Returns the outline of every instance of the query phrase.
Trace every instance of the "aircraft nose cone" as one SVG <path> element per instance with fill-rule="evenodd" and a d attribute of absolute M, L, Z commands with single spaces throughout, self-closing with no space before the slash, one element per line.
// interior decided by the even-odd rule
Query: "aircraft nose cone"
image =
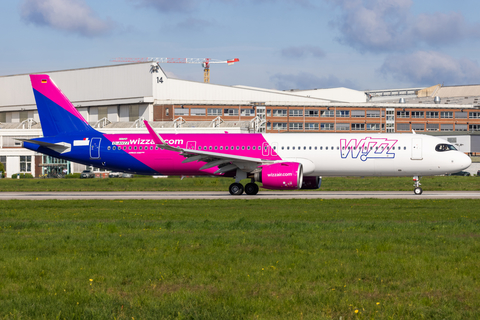
<path fill-rule="evenodd" d="M 459 170 L 462 170 L 467 168 L 471 165 L 472 161 L 470 157 L 467 155 L 463 153 L 460 153 L 458 159 L 456 159 L 455 163 L 459 166 Z"/>

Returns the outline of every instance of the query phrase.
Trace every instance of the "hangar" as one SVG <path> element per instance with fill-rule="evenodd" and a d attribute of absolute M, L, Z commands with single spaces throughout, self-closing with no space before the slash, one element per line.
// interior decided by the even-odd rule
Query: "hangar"
<path fill-rule="evenodd" d="M 421 132 L 480 133 L 480 85 L 446 87 L 438 85 L 427 88 L 417 88 L 361 91 L 344 88 L 282 91 L 243 86 L 228 86 L 169 78 L 157 62 L 136 63 L 47 72 L 63 92 L 92 126 L 103 132 L 145 132 L 143 120 L 151 121 L 153 127 L 162 132 L 269 132 L 273 133 L 290 132 L 409 132 L 413 130 Z M 41 136 L 41 127 L 28 74 L 0 77 L 0 160 L 6 168 L 8 177 L 15 173 L 26 172 L 36 176 L 52 173 L 81 171 L 85 167 L 34 154 L 22 148 L 19 140 Z M 464 152 L 480 152 L 472 149 Z"/>

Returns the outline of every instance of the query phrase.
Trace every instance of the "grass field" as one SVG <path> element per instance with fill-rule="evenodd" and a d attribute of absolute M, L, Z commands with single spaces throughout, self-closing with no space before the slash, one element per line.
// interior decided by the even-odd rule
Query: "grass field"
<path fill-rule="evenodd" d="M 104 201 L 6 201 L 0 202 L 0 319 L 309 319 L 480 319 L 480 200 L 320 200 L 232 200 Z"/>
<path fill-rule="evenodd" d="M 186 178 L 182 180 L 177 177 L 165 179 L 139 178 L 126 179 L 120 178 L 104 179 L 0 179 L 0 191 L 6 191 L 81 191 L 223 191 L 227 192 L 229 186 L 234 180 L 230 178 Z M 388 191 L 408 191 L 413 190 L 412 177 L 324 177 L 320 191 L 373 191 L 377 190 Z M 458 176 L 437 176 L 433 177 L 423 177 L 421 181 L 424 190 L 436 191 L 447 190 L 460 190 L 480 191 L 480 177 L 472 176 L 468 177 Z M 244 184 L 250 181 L 244 180 Z"/>

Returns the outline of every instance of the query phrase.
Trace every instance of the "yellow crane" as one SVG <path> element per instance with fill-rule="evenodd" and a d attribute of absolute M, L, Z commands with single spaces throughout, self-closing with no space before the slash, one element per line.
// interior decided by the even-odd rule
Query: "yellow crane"
<path fill-rule="evenodd" d="M 237 58 L 225 60 L 221 60 L 208 58 L 153 58 L 147 57 L 149 58 L 116 58 L 109 61 L 116 62 L 133 63 L 146 62 L 169 63 L 181 63 L 202 64 L 204 71 L 204 82 L 209 84 L 210 80 L 210 64 L 223 63 L 230 65 L 236 63 L 234 62 L 239 62 L 239 59 Z"/>

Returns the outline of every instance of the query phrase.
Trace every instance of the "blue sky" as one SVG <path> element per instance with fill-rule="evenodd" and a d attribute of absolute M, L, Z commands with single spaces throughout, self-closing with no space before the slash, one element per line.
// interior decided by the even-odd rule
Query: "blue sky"
<path fill-rule="evenodd" d="M 0 14 L 0 75 L 7 75 L 99 66 L 112 64 L 109 60 L 116 57 L 177 57 L 222 59 L 239 58 L 240 62 L 233 65 L 212 65 L 211 70 L 211 83 L 230 85 L 243 85 L 274 89 L 310 89 L 343 86 L 360 90 L 438 85 L 480 84 L 480 19 L 478 15 L 480 2 L 472 0 L 455 1 L 365 0 L 98 0 L 19 0 L 3 2 Z M 169 76 L 188 80 L 203 81 L 202 66 L 193 64 L 161 64 Z"/>

